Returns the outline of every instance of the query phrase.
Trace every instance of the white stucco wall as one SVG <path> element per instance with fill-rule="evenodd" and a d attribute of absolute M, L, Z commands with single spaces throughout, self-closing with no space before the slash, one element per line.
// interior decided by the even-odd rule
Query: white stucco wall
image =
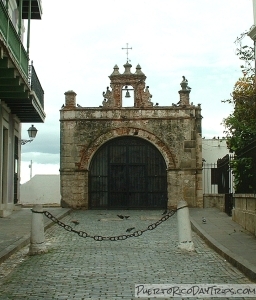
<path fill-rule="evenodd" d="M 216 184 L 211 184 L 211 169 L 213 168 L 217 168 L 217 160 L 222 158 L 229 153 L 225 139 L 221 139 L 215 138 L 217 139 L 203 139 L 202 142 L 202 147 L 203 169 L 202 175 L 203 189 L 203 194 L 217 194 L 218 192 L 218 185 Z"/>
<path fill-rule="evenodd" d="M 229 151 L 227 147 L 226 140 L 224 139 L 203 139 L 202 142 L 202 156 L 205 161 L 205 163 L 209 164 L 216 163 L 217 165 L 217 160 L 224 157 L 227 154 L 229 154 Z"/>
<path fill-rule="evenodd" d="M 60 175 L 36 175 L 29 180 L 29 181 L 25 183 L 20 186 L 20 204 L 25 205 L 31 205 L 38 204 L 49 205 L 60 206 Z"/>

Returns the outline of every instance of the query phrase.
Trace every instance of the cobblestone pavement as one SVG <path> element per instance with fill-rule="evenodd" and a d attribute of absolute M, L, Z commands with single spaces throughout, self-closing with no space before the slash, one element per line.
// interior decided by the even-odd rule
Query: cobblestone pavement
<path fill-rule="evenodd" d="M 212 250 L 193 232 L 193 240 L 196 250 L 195 252 L 180 251 L 177 247 L 178 241 L 177 216 L 174 215 L 155 229 L 144 233 L 138 237 L 134 237 L 121 241 L 96 241 L 90 238 L 83 238 L 72 232 L 68 232 L 58 225 L 52 226 L 46 233 L 46 240 L 48 253 L 35 256 L 27 256 L 27 247 L 15 254 L 0 265 L 0 300 L 15 299 L 25 299 L 29 300 L 46 299 L 134 299 L 134 284 L 169 284 L 174 283 L 179 284 L 183 283 L 198 284 L 202 283 L 215 284 L 234 283 L 232 284 L 253 283 L 245 276 Z M 126 229 L 133 227 L 137 230 L 146 229 L 148 225 L 154 223 L 162 217 L 160 211 L 80 211 L 73 212 L 61 220 L 75 229 L 84 231 L 92 235 L 113 236 L 126 234 Z M 131 215 L 127 220 L 118 219 L 117 214 Z M 78 220 L 80 224 L 74 225 L 71 220 Z M 235 299 L 245 299 L 243 298 L 231 298 Z"/>

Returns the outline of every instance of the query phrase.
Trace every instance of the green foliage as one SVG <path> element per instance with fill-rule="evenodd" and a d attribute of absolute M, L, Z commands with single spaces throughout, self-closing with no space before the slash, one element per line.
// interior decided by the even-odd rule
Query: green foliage
<path fill-rule="evenodd" d="M 236 51 L 236 55 L 240 58 L 239 59 L 243 61 L 243 64 L 240 66 L 242 71 L 244 75 L 248 75 L 248 76 L 256 74 L 255 73 L 255 62 L 254 64 L 255 58 L 254 48 L 253 46 L 243 45 L 242 43 L 244 38 L 247 36 L 248 32 L 249 31 L 245 31 L 235 40 L 235 44 L 237 45 Z"/>
<path fill-rule="evenodd" d="M 228 147 L 229 147 L 230 151 L 236 153 L 244 147 L 254 139 L 256 138 L 256 92 L 254 82 L 254 76 L 249 77 L 245 76 L 239 79 L 235 85 L 232 95 L 232 101 L 230 102 L 234 104 L 234 111 L 227 118 L 223 120 L 226 130 L 223 132 L 226 134 Z"/>
<path fill-rule="evenodd" d="M 253 188 L 251 184 L 250 185 L 252 178 L 253 180 L 253 161 L 251 157 L 243 157 L 239 158 L 235 157 L 234 159 L 230 161 L 230 166 L 232 170 L 232 172 L 234 176 L 234 187 L 237 192 L 242 191 L 243 191 L 245 187 L 247 191 L 251 190 Z"/>
<path fill-rule="evenodd" d="M 239 79 L 235 85 L 234 90 L 232 94 L 232 100 L 226 101 L 224 102 L 234 103 L 234 111 L 226 118 L 223 121 L 226 130 L 223 132 L 226 134 L 228 147 L 229 147 L 230 151 L 236 153 L 256 138 L 256 91 L 254 81 L 254 76 L 249 77 L 245 76 Z"/>
<path fill-rule="evenodd" d="M 233 105 L 234 110 L 228 117 L 223 120 L 227 142 L 228 149 L 235 154 L 235 159 L 232 161 L 231 166 L 235 180 L 234 182 L 236 191 L 246 184 L 246 179 L 249 185 L 250 179 L 253 175 L 252 159 L 249 157 L 240 157 L 239 154 L 243 148 L 251 142 L 256 139 L 256 96 L 255 73 L 255 66 L 254 47 L 247 46 L 242 46 L 242 40 L 247 35 L 246 31 L 239 36 L 236 41 L 238 45 L 236 53 L 241 60 L 243 60 L 241 67 L 243 73 L 243 77 L 239 78 L 235 85 L 230 99 L 222 101 Z"/>

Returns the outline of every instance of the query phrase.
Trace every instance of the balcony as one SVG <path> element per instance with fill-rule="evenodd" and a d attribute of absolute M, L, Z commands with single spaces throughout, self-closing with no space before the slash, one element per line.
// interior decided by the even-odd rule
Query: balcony
<path fill-rule="evenodd" d="M 249 35 L 254 42 L 256 39 L 256 27 L 254 24 L 250 29 L 248 33 L 248 37 Z"/>
<path fill-rule="evenodd" d="M 42 9 L 41 0 L 31 0 L 31 19 L 41 19 L 42 11 Z M 22 19 L 28 19 L 29 13 L 29 1 L 27 0 L 23 0 L 22 3 L 23 4 L 22 11 Z M 17 4 L 19 7 L 20 3 L 20 0 L 17 0 Z"/>
<path fill-rule="evenodd" d="M 6 9 L 2 1 L 0 0 L 0 99 L 5 102 L 10 109 L 12 114 L 16 114 L 21 122 L 44 122 L 45 117 L 44 106 L 44 92 L 42 88 L 33 66 L 29 66 L 29 59 L 26 51 L 9 17 Z"/>

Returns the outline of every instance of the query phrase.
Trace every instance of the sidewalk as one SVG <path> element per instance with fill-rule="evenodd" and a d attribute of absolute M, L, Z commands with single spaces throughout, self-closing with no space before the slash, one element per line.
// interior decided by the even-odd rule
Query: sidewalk
<path fill-rule="evenodd" d="M 256 282 L 256 237 L 247 231 L 241 226 L 232 220 L 226 213 L 222 212 L 215 208 L 199 209 L 201 208 L 190 208 L 190 216 L 192 228 L 204 241 L 218 253 L 252 280 Z M 206 219 L 206 224 L 201 223 L 204 216 Z"/>
<path fill-rule="evenodd" d="M 15 211 L 9 216 L 5 218 L 0 218 L 0 263 L 7 259 L 11 255 L 25 246 L 29 244 L 30 240 L 31 224 L 32 215 L 31 208 L 22 208 L 19 210 Z M 60 219 L 69 213 L 70 209 L 63 208 L 57 207 L 52 208 L 44 208 L 58 218 Z M 44 216 L 45 222 L 45 230 L 55 223 L 50 220 Z"/>
<path fill-rule="evenodd" d="M 232 221 L 231 217 L 215 208 L 204 209 L 200 208 L 190 208 L 190 214 L 192 229 L 200 236 L 217 252 L 228 261 L 236 267 L 252 280 L 256 282 L 256 238 L 245 230 L 238 224 Z M 0 218 L 0 264 L 12 254 L 28 244 L 30 239 L 31 221 L 32 213 L 30 208 L 22 208 L 21 210 L 12 212 L 14 213 L 6 218 Z M 61 219 L 72 210 L 63 208 L 43 208 L 59 219 Z M 55 223 L 45 217 L 45 230 Z M 206 217 L 206 224 L 202 224 L 202 217 Z"/>

